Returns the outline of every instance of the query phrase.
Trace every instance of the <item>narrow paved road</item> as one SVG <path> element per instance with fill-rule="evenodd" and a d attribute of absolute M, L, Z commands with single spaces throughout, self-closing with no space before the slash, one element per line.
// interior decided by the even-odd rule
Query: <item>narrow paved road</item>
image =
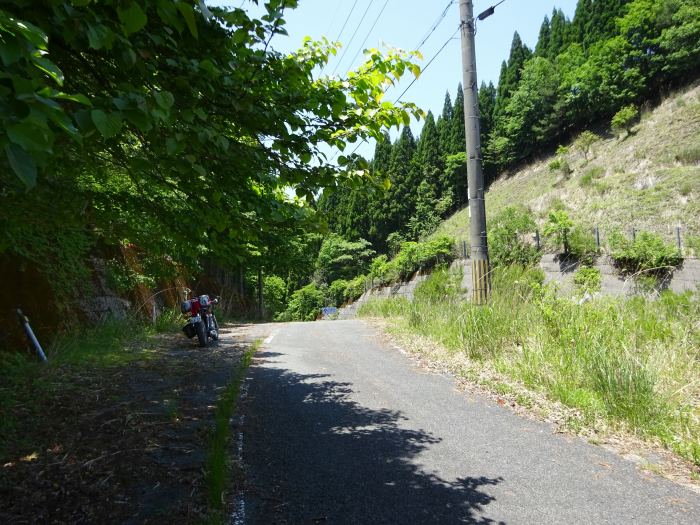
<path fill-rule="evenodd" d="M 659 478 L 642 476 L 631 462 L 575 438 L 554 434 L 550 426 L 520 418 L 491 402 L 456 391 L 450 378 L 424 372 L 398 350 L 384 346 L 376 332 L 358 320 L 276 325 L 251 367 L 239 427 L 247 483 L 239 498 L 234 523 L 414 524 L 489 523 L 528 524 L 621 523 L 679 524 L 700 522 L 700 495 Z"/>

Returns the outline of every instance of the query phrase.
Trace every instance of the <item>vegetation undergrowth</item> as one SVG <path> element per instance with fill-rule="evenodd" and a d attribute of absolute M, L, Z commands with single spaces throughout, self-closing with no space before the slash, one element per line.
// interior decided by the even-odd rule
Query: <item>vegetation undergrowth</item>
<path fill-rule="evenodd" d="M 362 306 L 360 316 L 378 316 L 399 319 L 404 330 L 431 338 L 452 353 L 462 353 L 473 363 L 490 366 L 507 377 L 579 411 L 586 425 L 595 427 L 598 422 L 651 439 L 658 439 L 665 446 L 700 466 L 700 344 L 700 294 L 663 292 L 656 301 L 646 297 L 622 298 L 595 298 L 582 304 L 556 296 L 553 290 L 543 285 L 540 271 L 513 266 L 496 268 L 493 273 L 493 298 L 488 306 L 478 307 L 464 300 L 454 280 L 460 279 L 440 270 L 419 286 L 412 303 L 402 299 L 374 300 Z"/>
<path fill-rule="evenodd" d="M 339 307 L 348 302 L 358 299 L 368 288 L 378 285 L 387 285 L 409 277 L 418 271 L 430 269 L 441 264 L 449 264 L 453 259 L 454 238 L 442 236 L 423 242 L 402 242 L 397 254 L 390 260 L 386 255 L 380 255 L 365 264 L 356 264 L 357 260 L 369 259 L 365 241 L 352 243 L 343 241 L 337 236 L 330 236 L 323 244 L 317 265 L 317 280 L 293 292 L 284 309 L 275 316 L 276 321 L 312 321 L 318 318 L 322 307 L 329 305 Z M 328 275 L 341 276 L 330 282 Z"/>
<path fill-rule="evenodd" d="M 216 406 L 214 427 L 208 442 L 205 478 L 209 510 L 207 523 L 212 524 L 225 524 L 224 514 L 224 496 L 231 472 L 230 463 L 227 458 L 230 438 L 230 420 L 236 409 L 241 385 L 248 367 L 254 354 L 263 342 L 257 339 L 244 354 L 238 368 L 218 401 Z"/>
<path fill-rule="evenodd" d="M 38 417 L 40 407 L 48 402 L 57 391 L 73 388 L 74 372 L 79 373 L 86 369 L 107 369 L 123 366 L 135 361 L 149 358 L 150 349 L 147 343 L 148 337 L 156 332 L 170 330 L 175 320 L 172 315 L 168 314 L 159 319 L 155 326 L 148 325 L 137 319 L 108 320 L 98 326 L 84 329 L 67 335 L 60 335 L 49 345 L 45 347 L 48 358 L 48 363 L 41 363 L 34 354 L 11 352 L 0 353 L 0 412 L 3 416 L 0 420 L 0 458 L 5 458 L 17 443 L 29 444 L 32 436 L 19 435 L 20 417 L 25 420 L 21 426 L 27 427 L 26 420 Z"/>

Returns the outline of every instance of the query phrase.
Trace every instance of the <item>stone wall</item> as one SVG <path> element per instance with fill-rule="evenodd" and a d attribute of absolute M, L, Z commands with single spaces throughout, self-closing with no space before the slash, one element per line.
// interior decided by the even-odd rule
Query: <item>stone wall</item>
<path fill-rule="evenodd" d="M 365 292 L 357 301 L 340 309 L 338 315 L 340 319 L 354 318 L 359 307 L 371 298 L 404 297 L 412 301 L 414 291 L 417 285 L 430 274 L 418 272 L 408 281 L 385 286 L 375 287 Z M 555 254 L 545 254 L 540 262 L 540 266 L 545 276 L 545 283 L 555 283 L 562 295 L 571 295 L 577 292 L 573 281 L 575 272 L 579 266 L 578 262 L 563 258 Z M 594 266 L 601 271 L 601 289 L 600 294 L 618 296 L 633 295 L 638 292 L 633 279 L 621 276 L 608 257 L 600 257 Z M 680 293 L 697 290 L 700 285 L 700 258 L 686 258 L 681 267 L 675 270 L 668 280 L 661 283 L 661 288 Z M 472 287 L 472 272 L 470 260 L 455 260 L 449 269 L 454 272 L 462 271 L 462 287 L 468 297 Z"/>

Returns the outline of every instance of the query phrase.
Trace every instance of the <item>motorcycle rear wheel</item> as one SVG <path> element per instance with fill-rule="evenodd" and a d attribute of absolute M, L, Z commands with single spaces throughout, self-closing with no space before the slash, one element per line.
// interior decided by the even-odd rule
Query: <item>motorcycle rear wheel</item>
<path fill-rule="evenodd" d="M 200 347 L 207 347 L 207 333 L 204 320 L 202 320 L 195 325 L 196 333 L 198 341 Z"/>

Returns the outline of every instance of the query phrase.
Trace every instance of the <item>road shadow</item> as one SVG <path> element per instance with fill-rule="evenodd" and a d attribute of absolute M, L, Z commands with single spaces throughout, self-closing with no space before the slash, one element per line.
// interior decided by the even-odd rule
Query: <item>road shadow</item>
<path fill-rule="evenodd" d="M 497 523 L 482 515 L 493 498 L 483 488 L 500 483 L 503 478 L 465 477 L 449 481 L 419 468 L 420 453 L 442 440 L 421 429 L 410 429 L 408 420 L 401 412 L 385 409 L 369 409 L 352 400 L 353 384 L 331 381 L 325 375 L 300 375 L 275 367 L 274 356 L 260 353 L 250 370 L 249 394 L 241 403 L 244 416 L 244 446 L 246 523 L 399 523 L 404 524 Z"/>

